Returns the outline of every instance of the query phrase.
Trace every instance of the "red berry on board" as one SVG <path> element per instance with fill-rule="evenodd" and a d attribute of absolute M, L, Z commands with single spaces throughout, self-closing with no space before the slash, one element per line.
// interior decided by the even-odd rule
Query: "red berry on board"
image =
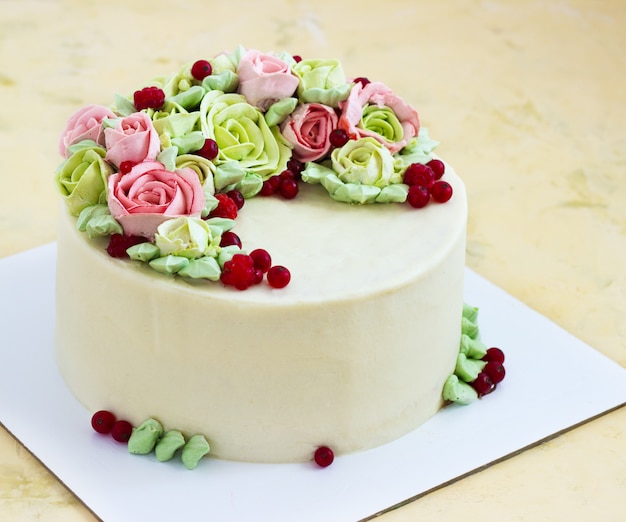
<path fill-rule="evenodd" d="M 485 366 L 482 371 L 488 375 L 494 385 L 500 383 L 505 377 L 505 369 L 502 363 L 494 361 L 489 361 Z"/>
<path fill-rule="evenodd" d="M 270 268 L 267 273 L 267 280 L 270 286 L 274 288 L 279 289 L 283 288 L 289 284 L 291 277 L 289 270 L 285 267 L 280 265 L 275 265 Z"/>
<path fill-rule="evenodd" d="M 208 218 L 216 217 L 220 217 L 234 220 L 237 216 L 238 211 L 237 207 L 235 203 L 227 194 L 223 193 L 219 193 L 214 195 L 215 198 L 218 199 L 218 206 L 212 210 L 209 214 Z"/>
<path fill-rule="evenodd" d="M 296 197 L 299 191 L 299 187 L 297 181 L 292 178 L 287 178 L 282 180 L 279 186 L 278 191 L 281 196 L 285 199 L 292 199 Z"/>
<path fill-rule="evenodd" d="M 500 362 L 498 363 L 503 364 L 505 360 L 505 356 L 503 351 L 496 347 L 492 347 L 487 350 L 485 356 L 483 356 L 482 360 Z"/>
<path fill-rule="evenodd" d="M 419 185 L 413 185 L 409 187 L 407 197 L 407 201 L 412 207 L 417 208 L 421 208 L 425 207 L 428 203 L 430 199 L 430 194 L 427 188 L 423 186 Z"/>
<path fill-rule="evenodd" d="M 435 180 L 439 180 L 445 172 L 445 164 L 441 160 L 437 159 L 433 159 L 425 164 L 433 170 L 435 176 Z"/>
<path fill-rule="evenodd" d="M 426 165 L 418 163 L 413 163 L 406 168 L 403 178 L 403 182 L 409 186 L 416 185 L 420 185 L 430 189 L 435 182 L 435 175 L 432 169 Z"/>
<path fill-rule="evenodd" d="M 453 190 L 451 185 L 445 181 L 436 181 L 431 188 L 431 193 L 433 200 L 439 203 L 444 203 L 448 201 L 452 196 Z"/>
<path fill-rule="evenodd" d="M 245 199 L 243 195 L 239 190 L 234 189 L 227 192 L 227 196 L 231 198 L 237 207 L 238 211 L 239 210 L 243 207 L 245 203 Z"/>
<path fill-rule="evenodd" d="M 349 141 L 349 137 L 345 130 L 341 129 L 334 129 L 329 135 L 329 140 L 332 146 L 336 148 L 342 147 L 344 145 Z"/>
<path fill-rule="evenodd" d="M 219 150 L 218 144 L 214 140 L 210 138 L 206 138 L 203 146 L 194 153 L 197 155 L 199 155 L 209 160 L 212 160 L 218 156 Z"/>
<path fill-rule="evenodd" d="M 266 273 L 271 267 L 271 257 L 269 253 L 264 249 L 259 248 L 252 251 L 249 255 L 253 260 L 255 268 L 257 268 L 263 272 L 261 273 Z"/>
<path fill-rule="evenodd" d="M 492 392 L 495 388 L 495 385 L 489 376 L 484 372 L 480 372 L 474 381 L 469 384 L 475 389 L 479 396 L 482 396 Z"/>
<path fill-rule="evenodd" d="M 212 74 L 212 67 L 210 63 L 206 60 L 198 60 L 192 65 L 191 72 L 192 76 L 197 80 L 202 81 L 206 77 Z"/>
<path fill-rule="evenodd" d="M 329 448 L 325 446 L 322 446 L 317 448 L 314 454 L 314 460 L 317 465 L 324 468 L 329 466 L 333 463 L 334 459 L 334 455 L 333 451 Z"/>
<path fill-rule="evenodd" d="M 223 247 L 235 245 L 240 248 L 242 247 L 242 242 L 238 235 L 231 231 L 226 231 L 222 233 L 220 243 L 220 247 Z"/>
<path fill-rule="evenodd" d="M 97 432 L 102 434 L 106 434 L 111 432 L 113 426 L 116 420 L 114 414 L 109 411 L 105 410 L 101 410 L 93 414 L 91 421 L 92 428 Z"/>
<path fill-rule="evenodd" d="M 132 433 L 132 425 L 128 421 L 122 420 L 118 420 L 113 424 L 111 432 L 112 438 L 118 442 L 127 443 Z"/>

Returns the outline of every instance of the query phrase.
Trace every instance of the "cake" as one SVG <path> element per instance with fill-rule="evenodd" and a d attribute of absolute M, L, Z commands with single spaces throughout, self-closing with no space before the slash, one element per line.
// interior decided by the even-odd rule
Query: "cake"
<path fill-rule="evenodd" d="M 304 59 L 285 53 L 269 54 L 243 48 L 191 63 L 170 76 L 155 79 L 128 96 L 117 95 L 110 106 L 86 106 L 71 116 L 59 142 L 63 161 L 55 176 L 62 199 L 58 233 L 55 357 L 62 376 L 75 397 L 92 412 L 113 412 L 130 427 L 129 437 L 149 439 L 144 454 L 176 437 L 169 456 L 191 436 L 204 439 L 197 460 L 208 452 L 218 458 L 255 462 L 309 461 L 319 447 L 337 455 L 366 450 L 397 439 L 420 426 L 450 400 L 469 402 L 481 394 L 468 385 L 487 364 L 475 330 L 475 309 L 464 307 L 463 290 L 467 206 L 464 185 L 453 169 L 432 154 L 436 144 L 421 125 L 416 111 L 381 82 L 346 77 L 339 60 Z M 473 375 L 458 380 L 469 360 Z M 468 355 L 467 343 L 479 347 Z"/>

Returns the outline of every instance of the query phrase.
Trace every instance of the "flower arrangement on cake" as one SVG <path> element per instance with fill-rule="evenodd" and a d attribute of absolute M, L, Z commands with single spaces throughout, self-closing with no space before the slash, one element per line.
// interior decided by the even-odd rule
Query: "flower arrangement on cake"
<path fill-rule="evenodd" d="M 381 82 L 373 82 L 363 77 L 349 79 L 338 60 L 305 59 L 286 53 L 268 54 L 239 46 L 234 52 L 196 61 L 171 76 L 155 79 L 128 97 L 117 95 L 112 106 L 88 105 L 71 116 L 58 144 L 64 159 L 56 173 L 56 182 L 71 214 L 77 218 L 77 227 L 91 238 L 108 238 L 107 252 L 112 256 L 140 261 L 162 273 L 215 281 L 243 290 L 266 279 L 273 288 L 282 288 L 291 281 L 288 268 L 273 264 L 269 253 L 261 248 L 248 253 L 232 229 L 246 199 L 257 196 L 297 197 L 300 182 L 321 185 L 335 201 L 352 204 L 405 203 L 419 209 L 432 201 L 444 204 L 452 195 L 452 187 L 442 178 L 446 165 L 431 154 L 437 144 L 421 126 L 417 112 Z"/>

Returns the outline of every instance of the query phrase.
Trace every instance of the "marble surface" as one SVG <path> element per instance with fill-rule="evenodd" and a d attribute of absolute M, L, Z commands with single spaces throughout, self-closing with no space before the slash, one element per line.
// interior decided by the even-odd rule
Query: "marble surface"
<path fill-rule="evenodd" d="M 57 199 L 51 179 L 58 162 L 57 137 L 69 114 L 86 103 L 108 103 L 114 92 L 125 92 L 152 76 L 171 72 L 181 63 L 242 44 L 264 50 L 286 50 L 308 56 L 340 58 L 348 74 L 382 80 L 413 104 L 433 137 L 442 142 L 437 152 L 456 167 L 468 186 L 469 210 L 467 265 L 615 361 L 626 367 L 626 284 L 622 260 L 626 257 L 626 102 L 626 4 L 618 0 L 396 1 L 232 1 L 228 2 L 117 0 L 90 2 L 51 0 L 0 0 L 0 94 L 5 102 L 0 115 L 0 257 L 55 240 Z M 438 520 L 623 520 L 626 509 L 626 408 L 622 408 L 380 517 L 383 521 Z M 18 442 L 0 428 L 0 520 L 89 521 L 95 517 Z"/>

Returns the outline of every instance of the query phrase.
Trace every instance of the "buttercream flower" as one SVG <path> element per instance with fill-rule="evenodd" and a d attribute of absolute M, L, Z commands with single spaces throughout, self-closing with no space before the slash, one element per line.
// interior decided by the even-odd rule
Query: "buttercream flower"
<path fill-rule="evenodd" d="M 212 230 L 206 222 L 199 218 L 185 216 L 167 220 L 160 224 L 155 235 L 155 244 L 159 248 L 161 256 L 174 255 L 194 259 L 207 255 L 214 257 L 217 253 L 221 236 L 213 234 Z"/>
<path fill-rule="evenodd" d="M 68 120 L 65 128 L 61 135 L 59 143 L 59 151 L 61 155 L 67 158 L 71 154 L 67 148 L 71 145 L 86 140 L 94 141 L 100 145 L 104 145 L 104 136 L 102 126 L 102 121 L 109 118 L 113 119 L 118 118 L 113 112 L 104 106 L 96 105 L 88 105 L 75 112 Z"/>
<path fill-rule="evenodd" d="M 337 107 L 339 102 L 345 100 L 350 92 L 351 84 L 347 82 L 346 77 L 341 64 L 338 60 L 328 60 L 306 59 L 297 63 L 293 68 L 294 73 L 298 76 L 300 80 L 297 91 L 299 98 L 304 102 L 309 103 L 313 102 L 320 103 L 333 107 Z"/>
<path fill-rule="evenodd" d="M 144 112 L 136 112 L 117 120 L 115 127 L 104 129 L 107 152 L 106 159 L 118 167 L 123 161 L 129 161 L 136 164 L 146 160 L 155 160 L 160 150 L 159 136 L 149 116 Z"/>
<path fill-rule="evenodd" d="M 279 100 L 292 96 L 298 86 L 299 80 L 291 71 L 290 67 L 287 63 L 275 56 L 262 53 L 256 50 L 248 50 L 241 58 L 237 70 L 239 78 L 238 92 L 245 96 L 248 102 L 262 110 L 266 110 L 271 104 Z"/>
<path fill-rule="evenodd" d="M 106 203 L 107 195 L 107 179 L 113 173 L 113 169 L 104 159 L 106 152 L 102 147 L 87 147 L 79 149 L 61 164 L 56 173 L 56 182 L 72 216 L 78 216 L 83 209 L 93 205 Z"/>
<path fill-rule="evenodd" d="M 352 88 L 346 101 L 340 104 L 342 114 L 339 120 L 339 128 L 345 130 L 349 135 L 357 138 L 370 136 L 381 142 L 394 154 L 399 151 L 412 139 L 418 135 L 420 126 L 419 118 L 416 111 L 381 82 L 371 82 L 364 86 L 358 81 Z"/>
<path fill-rule="evenodd" d="M 402 176 L 394 168 L 394 159 L 389 150 L 378 141 L 370 137 L 348 141 L 343 147 L 333 150 L 331 155 L 332 166 L 341 182 L 373 186 L 382 188 L 391 184 L 401 182 Z"/>
<path fill-rule="evenodd" d="M 291 155 L 291 149 L 281 134 L 278 125 L 270 127 L 265 120 L 261 111 L 248 103 L 243 95 L 233 93 L 225 94 L 219 91 L 209 91 L 204 97 L 200 108 L 202 129 L 205 136 L 216 141 L 220 150 L 215 161 L 218 165 L 230 161 L 239 162 L 239 166 L 246 171 L 255 173 L 266 179 L 283 171 Z"/>
<path fill-rule="evenodd" d="M 314 103 L 300 105 L 281 125 L 282 134 L 293 147 L 293 157 L 302 162 L 315 161 L 327 155 L 331 145 L 329 138 L 330 133 L 337 128 L 338 118 L 334 110 L 326 105 Z"/>
<path fill-rule="evenodd" d="M 173 217 L 188 216 L 199 217 L 205 202 L 205 195 L 197 173 L 189 168 L 177 169 L 173 171 L 166 170 L 162 164 L 156 161 L 146 161 L 134 166 L 127 174 L 115 173 L 108 178 L 108 205 L 112 215 L 123 227 L 125 234 L 143 236 L 151 239 L 161 223 Z"/>

